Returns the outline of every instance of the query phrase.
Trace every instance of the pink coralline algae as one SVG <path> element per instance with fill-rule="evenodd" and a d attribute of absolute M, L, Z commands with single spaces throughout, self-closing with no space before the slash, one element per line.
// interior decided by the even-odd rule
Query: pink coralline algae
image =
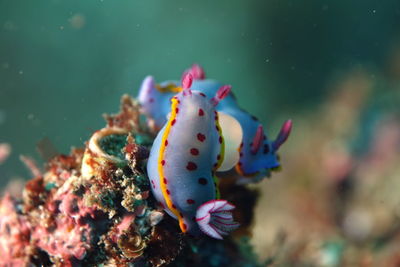
<path fill-rule="evenodd" d="M 21 203 L 19 203 L 9 195 L 7 194 L 2 200 L 0 204 L 0 232 L 1 236 L 0 241 L 0 256 L 1 254 L 0 262 L 2 265 L 17 266 L 23 265 L 27 260 L 29 252 L 29 248 L 31 228 L 26 216 L 19 213 L 18 210 Z"/>
<path fill-rule="evenodd" d="M 36 176 L 25 184 L 21 199 L 15 198 L 6 193 L 0 203 L 0 266 L 156 266 L 241 266 L 245 263 L 254 266 L 256 259 L 241 253 L 240 244 L 231 237 L 221 241 L 215 241 L 209 238 L 197 238 L 181 232 L 175 220 L 165 214 L 163 208 L 153 197 L 146 171 L 146 162 L 155 133 L 140 121 L 139 104 L 129 96 L 122 96 L 120 114 L 104 116 L 108 125 L 94 133 L 83 149 L 73 149 L 69 155 L 58 155 L 47 161 L 45 171 L 31 172 Z M 238 230 L 235 238 L 247 233 L 252 217 L 252 208 L 255 204 L 256 194 L 242 186 L 235 185 L 230 179 L 226 179 L 221 187 L 222 196 L 237 206 L 234 216 L 241 220 L 242 226 Z M 40 170 L 33 162 L 29 167 Z M 243 198 L 247 200 L 243 204 L 236 201 Z"/>

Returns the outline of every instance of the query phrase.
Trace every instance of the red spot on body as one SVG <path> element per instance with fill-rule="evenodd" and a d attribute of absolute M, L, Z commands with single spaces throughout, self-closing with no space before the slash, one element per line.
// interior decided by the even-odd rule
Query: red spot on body
<path fill-rule="evenodd" d="M 197 165 L 193 162 L 188 162 L 187 167 L 186 165 L 187 170 L 192 171 L 193 171 L 197 169 Z"/>
<path fill-rule="evenodd" d="M 165 144 L 164 142 L 165 146 L 168 146 L 168 140 L 165 140 Z"/>
<path fill-rule="evenodd" d="M 190 151 L 191 154 L 196 156 L 197 155 L 199 154 L 199 150 L 195 148 L 192 148 Z"/>
<path fill-rule="evenodd" d="M 206 136 L 204 134 L 200 133 L 197 134 L 197 139 L 201 142 L 203 142 L 206 138 Z"/>
<path fill-rule="evenodd" d="M 204 93 L 200 92 L 199 94 L 204 97 L 206 97 L 206 95 Z"/>
<path fill-rule="evenodd" d="M 199 117 L 200 116 L 204 116 L 204 112 L 203 109 L 200 108 L 198 112 Z"/>
<path fill-rule="evenodd" d="M 167 184 L 168 182 L 168 181 L 165 177 L 163 180 L 164 184 Z"/>
<path fill-rule="evenodd" d="M 175 209 L 176 209 L 176 207 L 173 203 L 172 205 L 172 208 Z"/>
<path fill-rule="evenodd" d="M 184 224 L 182 225 L 184 230 L 187 230 L 187 226 L 188 225 Z"/>
<path fill-rule="evenodd" d="M 176 108 L 175 111 L 177 113 L 179 113 L 179 108 Z"/>
<path fill-rule="evenodd" d="M 270 151 L 269 145 L 267 144 L 265 144 L 264 147 L 264 152 L 263 150 L 264 154 L 268 154 Z"/>
<path fill-rule="evenodd" d="M 173 119 L 171 122 L 172 127 L 176 122 L 176 119 Z"/>
<path fill-rule="evenodd" d="M 165 160 L 162 160 L 161 163 L 162 166 L 166 165 L 165 164 Z"/>
<path fill-rule="evenodd" d="M 192 204 L 193 204 L 196 202 L 192 199 L 187 199 L 187 201 L 186 202 L 191 205 Z"/>
<path fill-rule="evenodd" d="M 166 192 L 169 196 L 170 194 L 170 192 L 167 188 Z"/>
<path fill-rule="evenodd" d="M 208 183 L 206 178 L 199 178 L 198 181 L 198 183 L 202 185 L 206 185 Z"/>
<path fill-rule="evenodd" d="M 164 204 L 161 202 L 159 202 L 159 205 L 163 208 L 165 208 Z"/>

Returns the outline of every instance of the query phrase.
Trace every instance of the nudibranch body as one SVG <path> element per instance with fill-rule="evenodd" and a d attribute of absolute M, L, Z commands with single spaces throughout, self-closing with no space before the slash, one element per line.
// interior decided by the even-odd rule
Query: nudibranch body
<path fill-rule="evenodd" d="M 219 118 L 214 106 L 229 92 L 230 87 L 223 86 L 211 100 L 205 97 L 200 92 L 189 89 L 193 79 L 189 73 L 184 77 L 182 83 L 184 89 L 171 99 L 169 119 L 158 134 L 153 144 L 148 162 L 147 169 L 154 195 L 159 202 L 170 215 L 178 220 L 182 231 L 197 235 L 201 230 L 209 236 L 219 239 L 230 231 L 238 227 L 237 223 L 233 222 L 231 211 L 235 206 L 224 200 L 218 200 L 218 190 L 214 175 L 215 171 L 220 167 L 224 158 L 224 140 L 219 123 Z"/>
<path fill-rule="evenodd" d="M 240 159 L 235 167 L 238 173 L 244 176 L 251 176 L 260 178 L 268 175 L 270 170 L 278 168 L 280 164 L 277 153 L 280 146 L 285 142 L 289 135 L 293 123 L 289 120 L 284 123 L 276 140 L 270 140 L 264 132 L 262 124 L 256 118 L 245 111 L 239 106 L 233 94 L 230 94 L 220 102 L 216 108 L 218 112 L 230 115 L 236 119 L 240 124 L 243 131 L 243 137 L 242 142 L 238 148 L 240 155 Z M 176 93 L 182 90 L 177 81 L 166 81 L 157 86 L 152 77 L 147 77 L 144 81 L 141 87 L 138 99 L 142 106 L 144 111 L 149 117 L 154 119 L 155 125 L 159 127 L 165 123 L 169 112 L 169 108 L 166 104 Z M 197 65 L 194 65 L 186 72 L 192 74 L 194 80 L 191 89 L 199 92 L 208 98 L 212 98 L 223 84 L 214 80 L 206 79 L 202 68 Z"/>

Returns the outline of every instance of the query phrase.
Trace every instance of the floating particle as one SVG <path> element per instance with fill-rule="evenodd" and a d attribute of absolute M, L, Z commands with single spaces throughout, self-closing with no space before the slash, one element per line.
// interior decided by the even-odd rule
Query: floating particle
<path fill-rule="evenodd" d="M 13 31 L 17 29 L 17 27 L 13 21 L 6 21 L 3 26 L 3 28 L 7 31 Z"/>
<path fill-rule="evenodd" d="M 78 14 L 74 14 L 69 20 L 70 26 L 76 29 L 80 29 L 84 27 L 86 23 L 86 20 L 84 15 L 77 13 Z"/>
<path fill-rule="evenodd" d="M 5 143 L 0 143 L 0 164 L 2 164 L 9 156 L 11 152 L 11 146 L 9 144 Z"/>
<path fill-rule="evenodd" d="M 34 114 L 30 113 L 30 115 L 29 113 L 27 117 L 28 119 L 29 120 L 33 120 L 35 118 Z"/>

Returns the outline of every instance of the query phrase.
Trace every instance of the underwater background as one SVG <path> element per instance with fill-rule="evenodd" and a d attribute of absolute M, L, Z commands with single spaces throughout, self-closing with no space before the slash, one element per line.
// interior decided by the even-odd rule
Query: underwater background
<path fill-rule="evenodd" d="M 372 263 L 372 252 L 387 260 L 400 263 L 400 254 L 389 247 L 382 250 L 399 233 L 400 199 L 398 195 L 400 169 L 397 165 L 400 159 L 400 2 L 395 0 L 333 1 L 292 1 L 286 0 L 254 1 L 169 1 L 53 0 L 31 1 L 0 0 L 0 144 L 8 144 L 9 157 L 0 160 L 0 187 L 4 188 L 10 180 L 27 180 L 32 176 L 19 159 L 20 155 L 30 156 L 40 163 L 44 163 L 36 149 L 38 143 L 47 140 L 59 153 L 69 153 L 71 146 L 81 147 L 92 133 L 104 125 L 103 113 L 117 113 L 121 94 L 136 96 L 143 77 L 150 74 L 158 81 L 180 78 L 183 70 L 196 62 L 204 67 L 207 77 L 231 84 L 241 106 L 259 118 L 273 136 L 277 134 L 282 121 L 290 117 L 294 123 L 292 135 L 281 151 L 283 170 L 261 185 L 261 197 L 257 210 L 253 243 L 262 258 L 301 255 L 310 262 L 318 257 L 318 263 L 336 265 L 347 252 L 350 259 L 358 258 Z"/>

